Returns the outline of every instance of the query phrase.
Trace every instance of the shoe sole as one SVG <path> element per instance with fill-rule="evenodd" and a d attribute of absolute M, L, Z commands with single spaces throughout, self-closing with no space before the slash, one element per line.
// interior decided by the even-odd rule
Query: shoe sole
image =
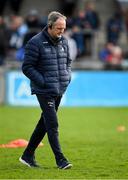
<path fill-rule="evenodd" d="M 68 169 L 71 169 L 73 165 L 72 164 L 68 164 L 68 165 L 62 168 L 59 168 L 64 170 Z"/>
<path fill-rule="evenodd" d="M 29 164 L 20 157 L 19 160 L 21 163 L 29 167 L 31 167 Z"/>

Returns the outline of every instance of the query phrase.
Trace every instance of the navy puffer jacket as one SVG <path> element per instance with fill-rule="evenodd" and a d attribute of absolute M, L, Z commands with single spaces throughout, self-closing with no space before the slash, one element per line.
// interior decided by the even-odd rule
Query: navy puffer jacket
<path fill-rule="evenodd" d="M 32 94 L 37 94 L 58 95 L 62 95 L 65 91 L 70 81 L 71 77 L 71 60 L 69 57 L 68 44 L 67 40 L 63 37 L 60 38 L 55 41 L 53 41 L 47 32 L 47 28 L 44 29 L 44 30 L 32 38 L 27 44 L 25 50 L 24 62 L 22 66 L 23 73 L 30 79 L 31 83 L 31 90 Z"/>

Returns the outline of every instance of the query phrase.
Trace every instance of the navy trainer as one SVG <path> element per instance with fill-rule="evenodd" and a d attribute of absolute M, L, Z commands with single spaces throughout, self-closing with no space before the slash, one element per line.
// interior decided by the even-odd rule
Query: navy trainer
<path fill-rule="evenodd" d="M 29 157 L 23 156 L 19 158 L 19 161 L 23 164 L 29 167 L 33 167 L 36 168 L 41 167 L 36 163 L 34 155 L 33 157 Z"/>
<path fill-rule="evenodd" d="M 56 162 L 59 169 L 70 169 L 73 165 L 64 158 L 62 159 L 56 161 Z"/>

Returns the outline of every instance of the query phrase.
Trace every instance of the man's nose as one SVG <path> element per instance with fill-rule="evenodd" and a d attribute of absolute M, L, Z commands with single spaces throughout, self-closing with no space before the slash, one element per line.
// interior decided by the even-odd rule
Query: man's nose
<path fill-rule="evenodd" d="M 64 32 L 63 28 L 61 31 L 60 29 L 60 33 L 63 33 Z"/>

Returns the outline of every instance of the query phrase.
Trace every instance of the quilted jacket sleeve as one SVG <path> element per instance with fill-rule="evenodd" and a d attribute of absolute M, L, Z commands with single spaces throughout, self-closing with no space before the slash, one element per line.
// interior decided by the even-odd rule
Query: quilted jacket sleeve
<path fill-rule="evenodd" d="M 24 62 L 22 66 L 22 70 L 25 75 L 32 81 L 37 85 L 41 87 L 45 86 L 44 85 L 44 79 L 42 74 L 36 70 L 36 66 L 39 59 L 39 48 L 37 42 L 34 41 L 33 43 L 33 40 L 30 40 L 27 44 L 25 50 Z"/>

